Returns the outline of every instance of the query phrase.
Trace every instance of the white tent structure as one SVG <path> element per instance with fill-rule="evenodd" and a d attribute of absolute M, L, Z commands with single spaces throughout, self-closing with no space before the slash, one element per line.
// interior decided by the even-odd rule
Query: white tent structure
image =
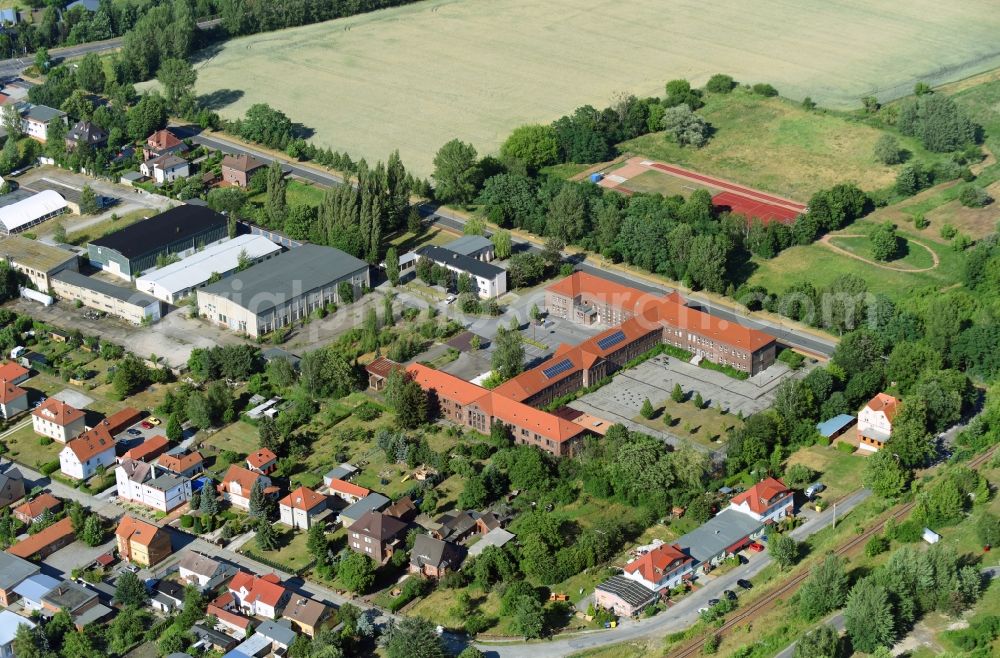
<path fill-rule="evenodd" d="M 25 199 L 4 207 L 0 207 L 0 231 L 4 234 L 11 234 L 23 231 L 44 221 L 67 211 L 68 205 L 64 198 L 56 192 L 51 190 L 45 190 Z"/>

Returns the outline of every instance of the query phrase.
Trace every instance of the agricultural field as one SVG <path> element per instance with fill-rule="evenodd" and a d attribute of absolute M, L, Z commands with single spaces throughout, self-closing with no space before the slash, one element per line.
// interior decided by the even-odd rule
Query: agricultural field
<path fill-rule="evenodd" d="M 916 0 L 903 6 L 887 0 L 866 3 L 822 2 L 760 4 L 750 13 L 739 0 L 705 3 L 687 0 L 671 3 L 669 14 L 658 0 L 639 0 L 620 6 L 574 0 L 469 2 L 433 0 L 320 24 L 232 40 L 201 58 L 197 93 L 236 99 L 218 110 L 229 119 L 241 115 L 253 103 L 268 102 L 315 132 L 315 142 L 373 160 L 399 148 L 405 163 L 419 175 L 430 174 L 434 151 L 454 136 L 473 143 L 483 153 L 493 152 L 513 127 L 525 123 L 550 121 L 582 104 L 605 105 L 616 91 L 658 96 L 666 79 L 684 76 L 699 85 L 716 72 L 728 72 L 740 81 L 771 83 L 792 99 L 809 96 L 822 105 L 840 109 L 856 107 L 860 97 L 874 93 L 883 101 L 909 93 L 917 79 L 939 84 L 1000 66 L 1000 17 L 989 0 L 968 0 L 942 13 L 934 0 Z M 730 34 L 734 16 L 739 16 L 739 39 L 728 39 L 718 48 L 706 47 L 705 34 Z"/>

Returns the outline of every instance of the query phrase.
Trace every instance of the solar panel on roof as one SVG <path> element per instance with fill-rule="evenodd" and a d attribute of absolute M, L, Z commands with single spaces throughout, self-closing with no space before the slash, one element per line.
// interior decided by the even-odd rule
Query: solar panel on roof
<path fill-rule="evenodd" d="M 605 350 L 610 347 L 619 343 L 625 339 L 625 335 L 623 331 L 619 330 L 597 341 L 597 344 L 600 349 Z"/>
<path fill-rule="evenodd" d="M 551 378 L 568 370 L 572 367 L 572 363 L 570 359 L 565 359 L 547 368 L 543 369 L 543 375 L 547 378 Z"/>

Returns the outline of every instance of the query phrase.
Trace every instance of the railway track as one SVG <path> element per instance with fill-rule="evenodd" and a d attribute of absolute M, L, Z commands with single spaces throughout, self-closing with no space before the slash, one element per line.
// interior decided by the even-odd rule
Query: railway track
<path fill-rule="evenodd" d="M 753 620 L 774 606 L 777 600 L 792 595 L 809 575 L 809 570 L 802 570 L 776 589 L 770 592 L 766 598 L 759 599 L 730 617 L 717 629 L 711 635 L 720 636 L 736 627 Z M 862 533 L 854 536 L 834 550 L 834 554 L 844 556 L 882 530 L 883 524 L 879 523 L 868 528 Z M 706 638 L 699 638 L 667 654 L 668 658 L 687 658 L 700 654 Z M 970 460 L 967 464 L 970 468 L 977 469 L 991 457 L 998 448 L 995 447 Z M 910 512 L 915 505 L 915 501 L 910 501 L 899 507 L 886 518 L 898 520 Z"/>

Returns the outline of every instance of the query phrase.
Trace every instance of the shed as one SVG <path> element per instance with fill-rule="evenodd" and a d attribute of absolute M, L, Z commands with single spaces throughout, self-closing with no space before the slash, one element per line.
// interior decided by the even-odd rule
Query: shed
<path fill-rule="evenodd" d="M 856 421 L 856 417 L 848 414 L 839 414 L 839 415 L 817 424 L 816 428 L 820 435 L 826 438 L 831 439 L 838 437 Z"/>
<path fill-rule="evenodd" d="M 926 542 L 930 544 L 936 544 L 941 540 L 941 536 L 937 533 L 928 528 L 924 528 L 922 536 L 922 539 Z"/>

